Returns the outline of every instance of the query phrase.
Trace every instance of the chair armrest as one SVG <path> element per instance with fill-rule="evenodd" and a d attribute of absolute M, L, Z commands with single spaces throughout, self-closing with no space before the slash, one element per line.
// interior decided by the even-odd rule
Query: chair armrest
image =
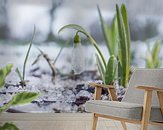
<path fill-rule="evenodd" d="M 148 86 L 138 86 L 135 88 L 140 89 L 142 89 L 146 91 L 154 91 L 163 92 L 163 89 L 158 87 Z"/>
<path fill-rule="evenodd" d="M 99 84 L 92 82 L 88 83 L 88 85 L 90 85 L 92 87 L 96 87 L 110 89 L 114 89 L 116 88 L 110 85 L 100 84 Z"/>
<path fill-rule="evenodd" d="M 91 87 L 95 87 L 95 100 L 100 100 L 101 98 L 102 88 L 106 88 L 108 90 L 109 94 L 109 96 L 110 96 L 112 101 L 118 101 L 117 94 L 116 96 L 116 91 L 115 87 L 110 85 L 98 84 L 92 82 L 87 85 L 90 85 Z"/>

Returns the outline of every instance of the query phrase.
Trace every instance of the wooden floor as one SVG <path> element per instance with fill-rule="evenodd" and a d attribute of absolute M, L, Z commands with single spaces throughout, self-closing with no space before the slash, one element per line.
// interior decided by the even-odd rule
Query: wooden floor
<path fill-rule="evenodd" d="M 91 130 L 91 122 L 92 116 L 93 115 L 84 113 L 85 114 L 75 113 L 65 113 L 59 114 L 47 113 L 41 114 L 43 113 L 38 114 L 26 113 L 21 113 L 17 114 L 13 113 L 5 113 L 0 115 L 0 123 L 7 122 L 14 122 L 20 129 L 21 130 Z M 97 130 L 123 130 L 121 124 L 118 122 L 110 120 L 100 118 L 98 124 Z"/>

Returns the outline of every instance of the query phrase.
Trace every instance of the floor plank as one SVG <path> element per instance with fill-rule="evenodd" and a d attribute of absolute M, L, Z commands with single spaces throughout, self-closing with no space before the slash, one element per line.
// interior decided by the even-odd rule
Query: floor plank
<path fill-rule="evenodd" d="M 20 129 L 21 130 L 91 130 L 91 123 L 92 115 L 89 113 L 63 113 L 59 114 L 49 113 L 37 113 L 39 114 L 33 113 L 2 113 L 4 114 L 0 114 L 0 121 L 1 123 L 6 122 L 14 122 Z M 123 130 L 120 124 L 121 123 L 119 123 L 115 121 L 101 118 L 100 117 L 98 122 L 97 129 L 98 130 Z"/>

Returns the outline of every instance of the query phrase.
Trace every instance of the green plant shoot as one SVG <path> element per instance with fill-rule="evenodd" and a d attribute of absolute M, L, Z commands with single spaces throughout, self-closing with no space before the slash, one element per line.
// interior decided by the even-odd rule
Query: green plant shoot
<path fill-rule="evenodd" d="M 106 69 L 105 74 L 105 84 L 112 85 L 114 85 L 116 78 L 117 67 L 118 63 L 117 65 L 117 60 L 115 56 L 113 54 L 109 59 Z"/>
<path fill-rule="evenodd" d="M 121 9 L 121 11 L 118 6 L 117 4 L 116 7 L 116 11 L 118 27 L 119 39 L 119 44 L 118 51 L 119 49 L 118 56 L 119 63 L 118 70 L 118 75 L 119 73 L 118 77 L 120 78 L 120 85 L 125 86 L 123 87 L 127 87 L 128 82 L 129 80 L 130 64 L 130 37 L 128 21 L 127 13 L 126 8 L 124 4 L 122 4 Z"/>
<path fill-rule="evenodd" d="M 97 6 L 99 17 L 102 31 L 106 46 L 110 55 L 111 57 L 111 55 L 115 55 L 117 58 L 118 54 L 118 31 L 117 24 L 117 20 L 116 16 L 114 17 L 110 26 L 105 22 L 102 16 L 101 11 L 99 7 L 100 6 Z"/>
<path fill-rule="evenodd" d="M 34 29 L 31 41 L 29 43 L 29 47 L 27 52 L 26 55 L 23 66 L 23 71 L 22 75 L 20 71 L 17 67 L 15 71 L 16 72 L 20 80 L 20 85 L 24 87 L 25 85 L 26 87 L 26 83 L 27 81 L 25 79 L 26 66 L 29 55 L 33 42 L 35 36 L 36 30 L 35 26 L 34 25 Z"/>
<path fill-rule="evenodd" d="M 160 68 L 161 64 L 159 56 L 160 52 L 160 46 L 161 48 L 160 41 L 156 41 L 155 44 L 154 44 L 152 49 L 151 50 L 149 46 L 148 49 L 146 53 L 146 57 L 144 58 L 146 63 L 146 67 L 149 68 Z"/>
<path fill-rule="evenodd" d="M 23 80 L 25 80 L 25 75 L 26 65 L 29 55 L 33 42 L 35 36 L 36 30 L 35 26 L 34 25 L 34 29 L 31 41 L 29 43 L 29 47 L 27 52 L 26 55 L 24 62 L 23 69 Z"/>

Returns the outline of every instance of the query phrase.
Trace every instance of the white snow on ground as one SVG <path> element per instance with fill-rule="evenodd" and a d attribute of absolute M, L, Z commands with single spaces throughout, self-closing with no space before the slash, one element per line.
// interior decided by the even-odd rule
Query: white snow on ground
<path fill-rule="evenodd" d="M 9 101 L 14 94 L 9 94 L 11 92 L 31 91 L 38 92 L 41 94 L 37 100 L 33 101 L 36 103 L 32 103 L 25 105 L 21 106 L 17 106 L 11 107 L 17 110 L 28 112 L 78 112 L 84 109 L 84 104 L 80 103 L 93 98 L 93 94 L 91 89 L 89 89 L 86 83 L 93 80 L 98 78 L 96 73 L 91 73 L 98 69 L 96 68 L 95 55 L 95 49 L 91 46 L 84 46 L 85 53 L 86 57 L 86 65 L 87 71 L 93 71 L 88 73 L 87 72 L 80 77 L 73 79 L 75 77 L 57 75 L 55 81 L 55 85 L 51 81 L 51 70 L 43 57 L 35 66 L 31 66 L 32 63 L 36 58 L 39 53 L 39 51 L 35 48 L 39 47 L 44 53 L 48 54 L 51 59 L 55 59 L 61 47 L 56 46 L 48 45 L 50 46 L 44 45 L 38 46 L 34 45 L 30 53 L 29 59 L 27 63 L 26 78 L 30 81 L 25 88 L 18 86 L 15 87 L 9 84 L 7 89 L 3 88 L 0 92 L 7 94 L 0 94 L 0 102 L 1 102 L 0 106 Z M 23 63 L 27 49 L 28 49 L 28 45 L 22 46 L 24 45 L 10 45 L 0 44 L 0 66 L 4 66 L 8 63 L 13 63 L 14 65 L 13 71 L 11 73 L 7 78 L 6 82 L 10 84 L 14 84 L 15 85 L 19 83 L 18 77 L 14 70 L 17 66 L 22 70 Z M 71 70 L 71 60 L 72 48 L 64 48 L 64 49 L 59 58 L 55 66 L 62 73 L 66 74 L 70 74 Z M 135 60 L 139 67 L 144 67 L 144 62 L 142 58 L 145 54 L 146 48 L 145 44 L 142 42 L 138 42 L 133 44 L 131 50 L 136 52 L 135 55 Z M 106 59 L 109 58 L 106 47 L 100 46 L 101 49 Z M 118 88 L 118 95 L 119 97 L 123 96 L 124 92 L 123 88 Z M 106 100 L 108 98 L 105 93 L 102 98 L 102 99 Z M 35 69 L 40 68 L 32 73 L 31 70 Z"/>

